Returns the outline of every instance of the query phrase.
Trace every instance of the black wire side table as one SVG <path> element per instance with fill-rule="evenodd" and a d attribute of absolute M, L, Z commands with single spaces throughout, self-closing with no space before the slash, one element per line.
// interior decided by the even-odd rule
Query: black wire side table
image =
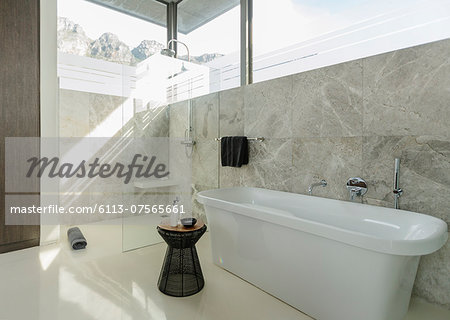
<path fill-rule="evenodd" d="M 198 221 L 194 227 L 190 228 L 185 228 L 182 226 L 175 227 L 160 225 L 156 228 L 158 232 L 168 245 L 158 282 L 158 287 L 161 292 L 168 295 L 178 297 L 186 297 L 198 293 L 204 286 L 204 280 L 199 260 L 195 246 L 196 243 L 206 231 L 207 227 L 203 222 Z"/>

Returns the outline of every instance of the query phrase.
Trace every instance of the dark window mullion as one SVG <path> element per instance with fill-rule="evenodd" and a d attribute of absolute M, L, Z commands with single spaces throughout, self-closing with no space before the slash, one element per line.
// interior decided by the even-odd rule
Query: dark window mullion
<path fill-rule="evenodd" d="M 253 0 L 241 0 L 241 14 L 240 18 L 241 32 L 240 38 L 241 36 L 240 57 L 240 70 L 241 86 L 253 83 L 253 41 L 252 37 L 253 29 L 252 25 L 253 13 Z"/>

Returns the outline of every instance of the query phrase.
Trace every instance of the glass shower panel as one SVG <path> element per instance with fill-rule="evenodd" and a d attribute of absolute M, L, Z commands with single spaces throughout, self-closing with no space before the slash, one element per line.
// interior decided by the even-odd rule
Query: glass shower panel
<path fill-rule="evenodd" d="M 92 154 L 109 164 L 121 163 L 126 167 L 132 165 L 135 157 L 137 166 L 144 165 L 153 169 L 159 164 L 169 167 L 169 154 L 170 150 L 167 99 L 168 82 L 172 81 L 170 77 L 170 66 L 175 61 L 159 54 L 166 42 L 165 5 L 156 1 L 139 7 L 140 13 L 132 12 L 127 14 L 126 10 L 113 10 L 106 1 L 58 0 L 58 73 L 60 85 L 60 137 L 79 137 Z M 125 251 L 160 242 L 161 238 L 156 233 L 156 226 L 161 220 L 160 214 L 154 214 L 155 205 L 167 205 L 173 202 L 169 178 L 157 178 L 151 175 L 137 178 L 135 171 L 133 177 L 128 183 L 121 179 L 90 179 L 83 188 L 78 190 L 77 200 L 82 204 L 101 208 L 103 214 L 96 214 L 87 222 L 111 225 L 121 236 L 121 249 Z M 71 193 L 65 199 L 73 203 L 74 197 Z M 62 150 L 68 155 L 73 152 L 62 146 Z M 142 19 L 135 18 L 140 14 Z"/>
<path fill-rule="evenodd" d="M 129 149 L 132 154 L 155 160 L 155 164 L 164 165 L 167 169 L 168 175 L 163 177 L 152 176 L 134 179 L 127 185 L 123 185 L 124 206 L 130 210 L 122 218 L 123 250 L 126 251 L 162 242 L 162 238 L 158 234 L 156 228 L 158 224 L 169 223 L 170 217 L 175 214 L 179 217 L 192 215 L 190 194 L 191 186 L 191 160 L 188 155 L 193 151 L 186 152 L 187 145 L 181 144 L 185 139 L 170 137 L 170 131 L 169 102 L 175 99 L 187 99 L 192 96 L 201 94 L 205 88 L 203 80 L 209 75 L 210 69 L 185 61 L 163 55 L 158 52 L 138 64 L 133 70 L 124 66 L 124 83 L 123 91 L 126 98 L 123 107 L 123 136 L 132 138 L 133 146 Z"/>
<path fill-rule="evenodd" d="M 123 119 L 124 137 L 130 140 L 129 154 L 140 157 L 139 162 L 148 168 L 153 158 L 156 162 L 168 167 L 169 151 L 168 131 L 169 125 L 168 109 L 166 101 L 166 95 L 167 67 L 164 62 L 167 58 L 157 53 L 138 64 L 133 70 L 124 70 L 124 94 L 126 98 L 123 109 Z M 167 177 L 159 178 L 152 175 L 140 178 L 136 177 L 128 184 L 123 185 L 124 208 L 128 211 L 123 215 L 122 224 L 122 245 L 123 251 L 127 251 L 161 242 L 161 238 L 156 231 L 156 227 L 163 218 L 159 211 L 159 205 L 166 206 L 168 202 L 168 186 L 171 174 Z M 151 160 L 143 161 L 144 157 Z"/>
<path fill-rule="evenodd" d="M 59 94 L 59 114 L 60 158 L 67 163 L 85 160 L 89 163 L 97 158 L 103 162 L 113 162 L 117 158 L 114 153 L 117 142 L 122 136 L 123 109 L 124 97 L 123 93 L 124 65 L 130 67 L 133 63 L 131 56 L 127 55 L 127 44 L 112 32 L 111 15 L 119 14 L 107 9 L 81 0 L 58 0 L 58 25 L 57 30 Z M 90 178 L 68 181 L 60 179 L 60 205 L 64 207 L 89 208 L 93 213 L 75 216 L 69 225 L 92 224 L 103 224 L 114 225 L 114 232 L 120 232 L 121 215 L 117 213 L 106 214 L 101 208 L 122 203 L 121 182 L 113 179 L 104 179 L 98 176 Z M 104 18 L 100 25 L 98 17 Z M 127 19 L 121 15 L 119 19 Z"/>

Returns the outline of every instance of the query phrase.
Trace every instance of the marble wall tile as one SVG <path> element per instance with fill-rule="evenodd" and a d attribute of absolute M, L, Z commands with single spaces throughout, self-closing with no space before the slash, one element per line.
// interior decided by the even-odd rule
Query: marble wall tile
<path fill-rule="evenodd" d="M 90 137 L 108 137 L 121 136 L 121 132 L 123 121 L 122 105 L 124 101 L 123 97 L 109 95 L 95 94 L 90 94 L 89 113 L 89 121 Z"/>
<path fill-rule="evenodd" d="M 408 210 L 429 214 L 440 218 L 450 224 L 450 197 L 447 196 L 450 192 L 450 138 L 445 138 L 438 136 L 422 136 L 414 138 L 416 143 L 415 148 L 403 150 L 402 155 L 403 162 L 401 168 L 404 168 L 404 172 L 401 176 L 401 184 L 405 191 L 401 198 L 401 208 Z"/>
<path fill-rule="evenodd" d="M 218 180 L 219 175 L 218 171 L 219 169 L 218 164 L 219 160 L 218 149 L 218 142 L 213 139 L 203 139 L 205 138 L 196 140 L 192 157 L 192 183 L 196 184 L 200 184 L 204 186 L 218 187 Z"/>
<path fill-rule="evenodd" d="M 243 173 L 243 185 L 251 187 L 259 187 L 269 189 L 284 191 L 290 191 L 292 183 L 292 139 L 267 139 L 262 142 L 253 141 L 249 142 L 249 164 L 236 169 L 241 169 Z"/>
<path fill-rule="evenodd" d="M 185 138 L 185 130 L 187 129 L 188 113 L 188 101 L 182 101 L 169 105 L 169 136 L 172 138 Z"/>
<path fill-rule="evenodd" d="M 406 210 L 432 215 L 445 221 L 450 226 L 450 214 L 449 210 L 450 206 L 450 200 L 447 198 L 450 191 L 450 186 L 439 183 L 435 177 L 424 175 L 420 172 L 422 170 L 415 168 L 404 168 L 404 173 L 402 174 L 401 181 L 402 188 L 404 188 L 404 192 L 400 199 L 400 208 Z"/>
<path fill-rule="evenodd" d="M 443 135 L 450 136 L 448 121 L 450 117 L 450 109 L 448 105 L 450 98 L 450 57 L 448 53 L 450 49 L 450 39 L 423 45 L 379 55 L 363 59 L 364 79 L 364 114 L 363 118 L 364 126 L 364 135 Z"/>
<path fill-rule="evenodd" d="M 219 93 L 213 93 L 208 95 L 197 98 L 193 100 L 193 117 L 194 135 L 194 139 L 200 139 L 204 138 L 213 139 L 218 137 L 219 125 Z"/>
<path fill-rule="evenodd" d="M 244 135 L 244 88 L 240 87 L 224 91 L 219 93 L 219 136 L 233 136 Z M 241 168 L 227 167 L 222 167 L 220 157 L 220 142 L 217 142 L 218 150 L 219 174 L 219 181 L 220 187 L 224 188 L 227 187 L 240 186 L 244 184 L 244 175 L 245 167 Z"/>
<path fill-rule="evenodd" d="M 370 205 L 384 207 L 388 208 L 392 208 L 394 206 L 393 201 L 380 200 L 378 199 L 370 198 L 370 196 L 367 196 L 365 195 L 362 200 L 362 203 Z"/>
<path fill-rule="evenodd" d="M 299 137 L 358 136 L 362 135 L 362 61 L 358 60 L 297 74 L 293 76 L 293 137 Z"/>
<path fill-rule="evenodd" d="M 61 89 L 59 92 L 59 111 L 60 137 L 83 137 L 89 135 L 89 112 L 90 94 L 85 92 Z"/>
<path fill-rule="evenodd" d="M 308 186 L 312 183 L 324 179 L 329 183 L 326 187 L 316 187 L 313 192 L 313 195 L 329 198 L 345 200 L 349 200 L 349 195 L 346 189 L 345 185 L 349 177 L 357 177 L 362 175 L 362 137 L 331 137 L 327 138 L 295 138 L 293 146 L 293 164 L 294 166 L 292 191 L 296 193 L 307 194 Z"/>
<path fill-rule="evenodd" d="M 222 188 L 235 187 L 244 186 L 244 178 L 245 166 L 244 168 L 226 167 L 222 167 L 219 161 L 219 186 Z"/>
<path fill-rule="evenodd" d="M 380 137 L 374 137 L 363 137 L 363 175 L 369 186 L 367 197 L 385 201 L 392 207 L 394 199 L 392 193 L 394 160 L 397 156 L 401 160 L 400 171 L 400 185 L 404 192 L 400 200 L 400 208 L 432 215 L 442 219 L 450 224 L 450 199 L 446 196 L 450 191 L 450 139 L 438 136 Z"/>
<path fill-rule="evenodd" d="M 219 130 L 220 136 L 235 136 L 244 135 L 244 90 L 241 86 L 230 90 L 223 91 L 219 93 Z"/>
<path fill-rule="evenodd" d="M 254 84 L 244 87 L 244 117 L 245 121 L 244 130 L 244 134 L 249 137 L 282 138 L 290 138 L 292 135 L 292 76 L 272 80 Z"/>
<path fill-rule="evenodd" d="M 402 149 L 413 148 L 415 141 L 412 137 L 392 136 L 383 137 L 381 136 L 372 136 L 370 137 L 363 137 L 362 168 L 363 173 L 361 177 L 366 180 L 368 186 L 368 190 L 365 197 L 386 202 L 390 208 L 393 206 L 394 199 L 392 191 L 393 187 L 394 158 L 402 158 Z M 402 162 L 401 174 L 403 174 L 403 164 Z"/>
<path fill-rule="evenodd" d="M 154 108 L 150 109 L 136 113 L 135 114 L 132 120 L 133 127 L 134 137 L 169 137 L 169 113 L 168 106 L 161 106 Z"/>

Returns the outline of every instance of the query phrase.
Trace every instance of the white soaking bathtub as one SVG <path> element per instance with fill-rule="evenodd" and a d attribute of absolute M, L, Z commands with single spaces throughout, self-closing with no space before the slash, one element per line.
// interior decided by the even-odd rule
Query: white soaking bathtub
<path fill-rule="evenodd" d="M 205 207 L 210 233 L 214 263 L 244 279 L 307 314 L 319 320 L 402 320 L 407 310 L 420 256 L 434 252 L 444 245 L 448 236 L 446 223 L 439 219 L 418 213 L 270 190 L 244 187 L 203 191 L 198 194 L 198 199 Z"/>

